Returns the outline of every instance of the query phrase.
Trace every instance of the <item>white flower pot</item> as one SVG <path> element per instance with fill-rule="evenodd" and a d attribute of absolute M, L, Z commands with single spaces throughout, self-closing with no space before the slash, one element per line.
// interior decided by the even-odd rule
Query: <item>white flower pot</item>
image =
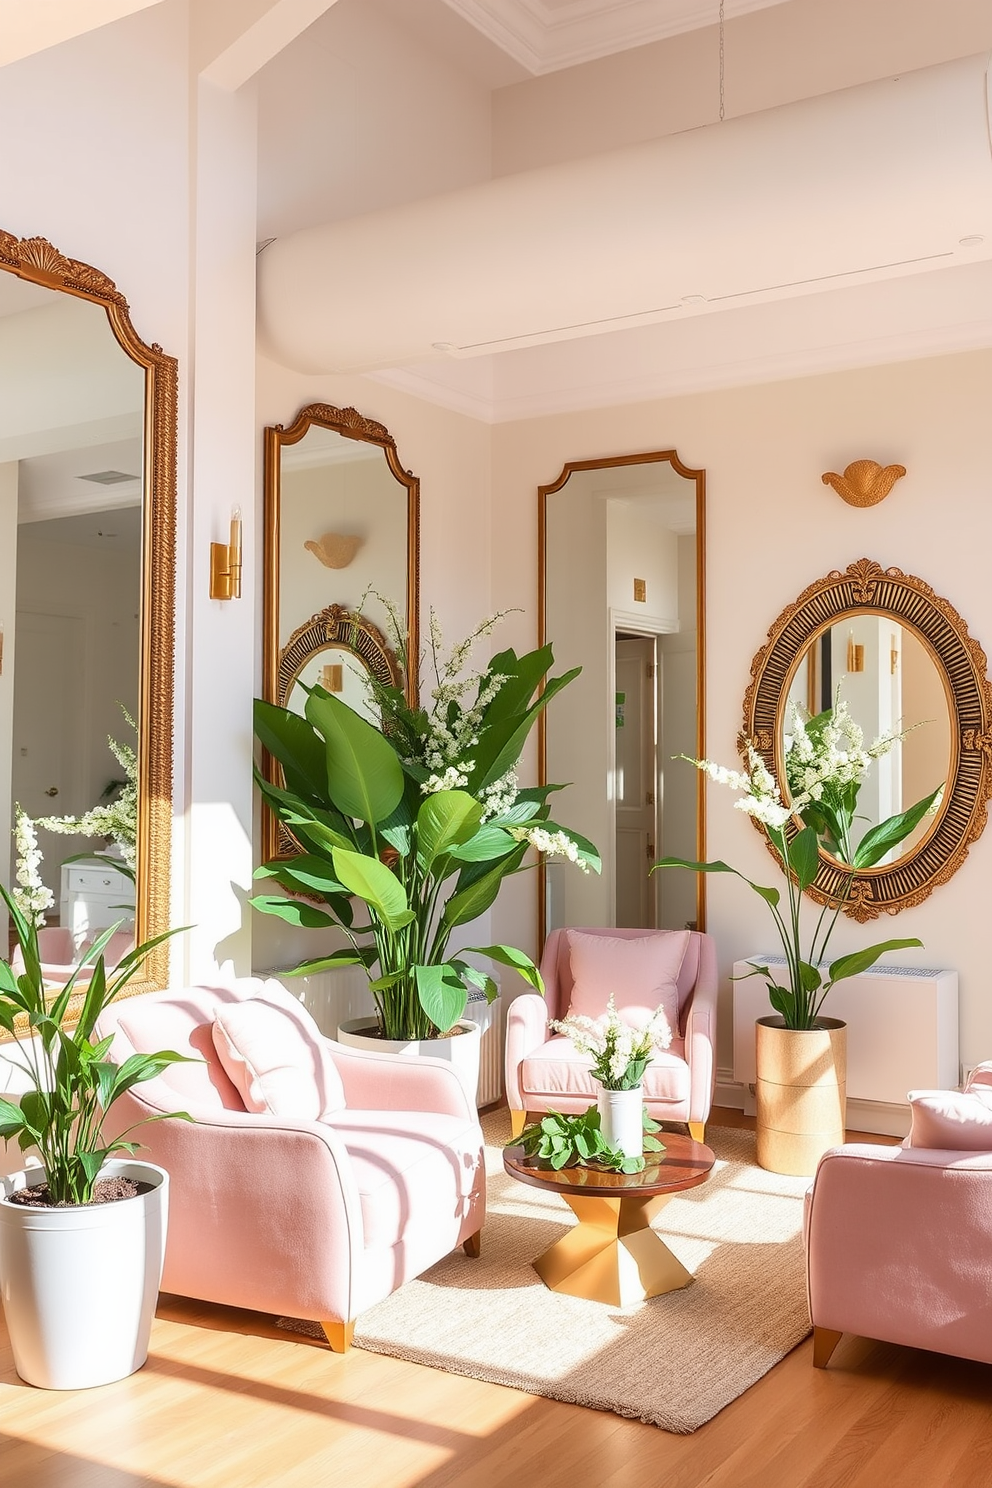
<path fill-rule="evenodd" d="M 455 1035 L 426 1040 L 411 1040 L 401 1041 L 384 1039 L 374 1035 L 375 1024 L 366 1017 L 346 1021 L 338 1025 L 337 1039 L 340 1043 L 368 1050 L 442 1059 L 449 1063 L 461 1081 L 471 1106 L 476 1108 L 480 1066 L 481 1027 L 468 1019 L 461 1019 L 455 1026 L 462 1031 Z"/>
<path fill-rule="evenodd" d="M 39 1166 L 0 1179 L 0 1288 L 17 1374 L 29 1384 L 51 1389 L 80 1389 L 107 1384 L 132 1374 L 145 1362 L 163 1266 L 167 1225 L 168 1174 L 154 1164 L 117 1158 L 105 1164 L 101 1177 L 122 1176 L 153 1185 L 149 1192 L 109 1203 L 61 1208 L 12 1204 L 7 1197 L 11 1192 L 43 1182 L 44 1169 Z"/>
<path fill-rule="evenodd" d="M 643 1087 L 636 1087 L 629 1090 L 610 1090 L 602 1087 L 597 1094 L 597 1104 L 600 1115 L 600 1128 L 604 1138 L 610 1146 L 617 1148 L 627 1157 L 643 1156 Z"/>

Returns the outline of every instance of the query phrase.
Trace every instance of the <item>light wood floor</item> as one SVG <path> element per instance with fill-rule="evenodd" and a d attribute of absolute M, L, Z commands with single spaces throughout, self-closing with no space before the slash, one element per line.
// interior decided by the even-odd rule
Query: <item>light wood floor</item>
<path fill-rule="evenodd" d="M 992 1485 L 992 1367 L 845 1337 L 826 1372 L 813 1371 L 808 1340 L 716 1418 L 689 1437 L 364 1352 L 335 1357 L 317 1343 L 281 1333 L 263 1316 L 172 1298 L 162 1298 L 147 1366 L 131 1379 L 95 1391 L 62 1394 L 32 1389 L 18 1381 L 0 1324 L 0 1484 L 5 1488 L 317 1488 L 349 1484 L 362 1488 L 764 1488 L 986 1488 Z M 720 1122 L 746 1124 L 721 1111 Z"/>

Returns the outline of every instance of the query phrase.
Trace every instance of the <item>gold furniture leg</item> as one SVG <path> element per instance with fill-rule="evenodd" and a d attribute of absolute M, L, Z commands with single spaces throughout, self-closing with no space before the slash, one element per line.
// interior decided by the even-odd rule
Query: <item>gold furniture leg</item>
<path fill-rule="evenodd" d="M 481 1255 L 481 1230 L 470 1236 L 463 1243 L 463 1249 L 466 1256 L 470 1258 L 479 1258 Z"/>
<path fill-rule="evenodd" d="M 825 1369 L 837 1345 L 843 1336 L 842 1332 L 828 1329 L 823 1327 L 814 1326 L 813 1335 L 813 1368 Z"/>
<path fill-rule="evenodd" d="M 688 1128 L 690 1137 L 695 1141 L 700 1143 L 704 1143 L 705 1122 L 688 1122 Z"/>
<path fill-rule="evenodd" d="M 335 1352 L 341 1354 L 346 1353 L 351 1346 L 355 1327 L 355 1320 L 352 1319 L 344 1322 L 334 1321 L 323 1321 L 321 1325 L 331 1349 Z"/>
<path fill-rule="evenodd" d="M 515 1138 L 521 1134 L 527 1124 L 527 1110 L 522 1110 L 510 1109 L 511 1127 L 511 1136 Z"/>
<path fill-rule="evenodd" d="M 605 1197 L 562 1194 L 580 1222 L 533 1263 L 542 1280 L 553 1290 L 622 1307 L 686 1286 L 694 1279 L 651 1228 L 649 1223 L 673 1195 Z"/>

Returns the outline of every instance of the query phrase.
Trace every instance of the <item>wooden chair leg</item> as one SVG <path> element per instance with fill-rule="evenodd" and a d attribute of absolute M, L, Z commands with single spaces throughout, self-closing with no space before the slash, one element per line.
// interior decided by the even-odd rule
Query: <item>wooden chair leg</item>
<path fill-rule="evenodd" d="M 517 1110 L 511 1108 L 510 1112 L 511 1124 L 511 1136 L 515 1138 L 521 1134 L 527 1124 L 527 1118 L 528 1114 L 526 1110 Z"/>
<path fill-rule="evenodd" d="M 323 1321 L 322 1326 L 331 1350 L 340 1354 L 344 1354 L 351 1348 L 355 1326 L 355 1318 L 344 1322 L 336 1321 Z"/>
<path fill-rule="evenodd" d="M 705 1126 L 705 1122 L 689 1122 L 688 1125 L 689 1134 L 692 1140 L 700 1143 L 704 1143 Z"/>
<path fill-rule="evenodd" d="M 825 1369 L 837 1345 L 843 1336 L 842 1332 L 828 1329 L 823 1327 L 814 1326 L 813 1335 L 813 1368 Z"/>
<path fill-rule="evenodd" d="M 463 1243 L 463 1249 L 466 1256 L 473 1259 L 481 1257 L 481 1229 L 474 1234 L 468 1237 Z"/>

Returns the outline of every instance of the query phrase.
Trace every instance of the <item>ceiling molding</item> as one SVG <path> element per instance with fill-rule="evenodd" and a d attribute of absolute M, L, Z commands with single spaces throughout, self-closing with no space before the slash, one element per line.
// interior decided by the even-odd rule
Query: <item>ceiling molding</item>
<path fill-rule="evenodd" d="M 718 23 L 720 0 L 444 0 L 449 7 L 535 76 L 566 68 Z M 726 19 L 780 4 L 785 0 L 725 0 Z"/>
<path fill-rule="evenodd" d="M 776 351 L 743 361 L 708 364 L 577 387 L 549 386 L 538 392 L 485 399 L 439 383 L 426 374 L 409 368 L 366 374 L 374 380 L 432 404 L 493 424 L 662 400 L 756 384 L 769 383 L 992 348 L 992 317 L 943 327 L 921 329 L 898 335 L 877 336 L 860 341 Z"/>

